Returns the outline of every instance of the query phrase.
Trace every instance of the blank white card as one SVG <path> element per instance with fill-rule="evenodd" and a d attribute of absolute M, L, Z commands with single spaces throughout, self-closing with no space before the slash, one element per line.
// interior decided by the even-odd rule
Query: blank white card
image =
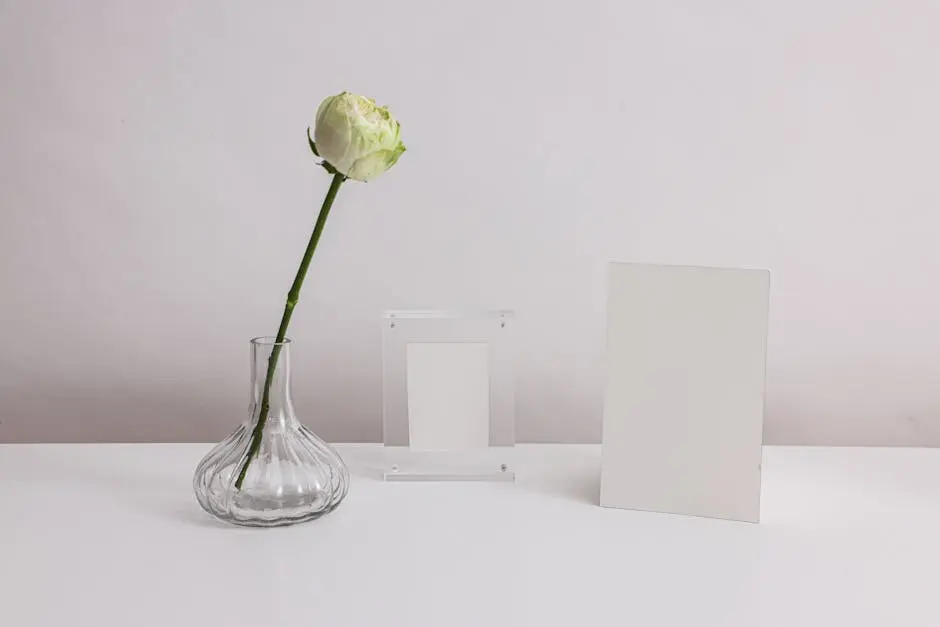
<path fill-rule="evenodd" d="M 762 434 L 770 272 L 759 270 L 681 267 L 634 264 L 610 264 L 608 289 L 607 368 L 603 430 L 601 505 L 616 507 L 757 522 L 759 518 Z"/>
<path fill-rule="evenodd" d="M 415 342 L 407 344 L 407 385 L 409 445 L 414 450 L 462 450 L 487 447 L 489 443 L 490 397 L 489 374 L 489 345 L 484 342 Z"/>

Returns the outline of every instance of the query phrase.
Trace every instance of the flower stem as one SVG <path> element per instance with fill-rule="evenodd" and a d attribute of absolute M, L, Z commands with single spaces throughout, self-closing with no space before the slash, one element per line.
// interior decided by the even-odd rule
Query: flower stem
<path fill-rule="evenodd" d="M 268 417 L 270 388 L 272 384 L 278 360 L 294 308 L 299 300 L 300 292 L 309 266 L 316 249 L 334 200 L 346 176 L 336 172 L 333 177 L 331 184 L 322 205 L 312 234 L 288 295 L 275 341 L 269 359 L 258 419 L 254 426 L 248 451 L 239 471 L 235 485 L 235 489 L 241 489 L 250 463 L 258 453 L 262 441 L 264 428 Z"/>

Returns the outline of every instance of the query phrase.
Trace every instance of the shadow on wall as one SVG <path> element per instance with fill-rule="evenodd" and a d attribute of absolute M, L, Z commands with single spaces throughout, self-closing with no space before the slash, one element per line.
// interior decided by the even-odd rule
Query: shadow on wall
<path fill-rule="evenodd" d="M 587 444 L 600 442 L 603 410 L 603 396 L 602 381 L 596 380 L 593 385 L 573 384 L 561 377 L 549 376 L 543 373 L 535 375 L 519 372 L 517 379 L 516 442 L 539 443 L 572 443 Z"/>
<path fill-rule="evenodd" d="M 837 446 L 891 446 L 940 447 L 940 404 L 928 399 L 912 399 L 905 403 L 893 398 L 885 400 L 864 414 L 850 414 L 843 401 L 825 398 L 809 398 L 769 393 L 766 405 L 763 438 L 764 444 L 787 445 Z"/>
<path fill-rule="evenodd" d="M 75 442 L 217 442 L 230 433 L 248 414 L 248 386 L 212 381 L 199 386 L 146 383 L 116 385 L 112 390 L 99 385 L 81 385 L 50 382 L 44 386 L 0 387 L 0 443 Z M 787 394 L 771 389 L 766 402 L 764 444 L 851 446 L 913 446 L 940 447 L 940 403 L 914 397 L 906 405 L 889 398 L 864 414 L 847 415 L 844 402 L 834 398 L 805 398 L 797 393 Z M 329 442 L 380 442 L 382 437 L 380 381 L 335 378 L 316 387 L 295 381 L 294 401 L 300 420 Z M 580 420 L 579 432 L 588 435 L 571 441 L 600 442 L 602 398 L 576 394 L 562 385 L 545 385 L 543 380 L 520 381 L 520 392 L 528 392 L 524 411 L 517 412 L 517 442 L 553 442 L 564 438 L 544 438 L 545 433 L 571 433 L 570 420 Z"/>
<path fill-rule="evenodd" d="M 42 386 L 0 389 L 0 443 L 83 442 L 215 442 L 222 439 L 248 416 L 248 387 L 211 382 L 203 386 L 154 384 L 121 385 L 109 390 L 101 385 L 50 384 Z M 299 418 L 325 440 L 336 442 L 381 441 L 381 406 L 371 407 L 372 396 L 361 394 L 362 382 L 333 380 L 328 387 L 314 390 L 295 382 L 294 401 Z"/>
<path fill-rule="evenodd" d="M 0 443 L 87 442 L 217 442 L 224 438 L 248 415 L 248 382 L 211 379 L 200 381 L 45 381 L 43 385 L 8 386 L 0 390 Z M 342 377 L 335 374 L 329 379 L 314 384 L 294 376 L 293 396 L 298 418 L 328 442 L 382 442 L 381 379 Z M 577 420 L 580 437 L 568 438 L 568 442 L 591 443 L 600 441 L 601 395 L 573 389 L 563 381 L 536 377 L 519 377 L 517 395 L 525 394 L 526 403 L 517 402 L 516 437 L 519 442 L 560 442 L 565 437 L 546 437 L 544 433 L 570 433 L 570 421 Z"/>

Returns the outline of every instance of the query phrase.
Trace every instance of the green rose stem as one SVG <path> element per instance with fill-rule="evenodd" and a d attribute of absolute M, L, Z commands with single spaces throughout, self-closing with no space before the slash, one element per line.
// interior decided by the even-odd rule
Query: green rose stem
<path fill-rule="evenodd" d="M 249 449 L 240 469 L 235 485 L 236 489 L 241 489 L 250 463 L 258 455 L 269 410 L 269 394 L 282 346 L 293 311 L 299 299 L 300 291 L 335 198 L 346 177 L 342 174 L 335 172 L 329 189 L 324 200 L 312 234 L 292 285 L 289 291 L 274 345 L 269 359 L 258 419 L 253 429 Z"/>

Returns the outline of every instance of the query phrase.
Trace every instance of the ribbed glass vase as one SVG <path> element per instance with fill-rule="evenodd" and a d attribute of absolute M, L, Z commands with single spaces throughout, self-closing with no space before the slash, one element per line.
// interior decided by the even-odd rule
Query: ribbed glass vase
<path fill-rule="evenodd" d="M 262 337 L 251 340 L 251 401 L 249 417 L 227 438 L 213 448 L 196 468 L 193 485 L 196 497 L 202 508 L 217 518 L 234 524 L 265 527 L 287 525 L 311 520 L 327 514 L 338 506 L 347 493 L 349 480 L 347 466 L 336 452 L 297 419 L 291 397 L 290 376 L 290 339 L 277 343 L 274 338 Z M 265 394 L 265 384 L 272 366 L 271 382 Z"/>

